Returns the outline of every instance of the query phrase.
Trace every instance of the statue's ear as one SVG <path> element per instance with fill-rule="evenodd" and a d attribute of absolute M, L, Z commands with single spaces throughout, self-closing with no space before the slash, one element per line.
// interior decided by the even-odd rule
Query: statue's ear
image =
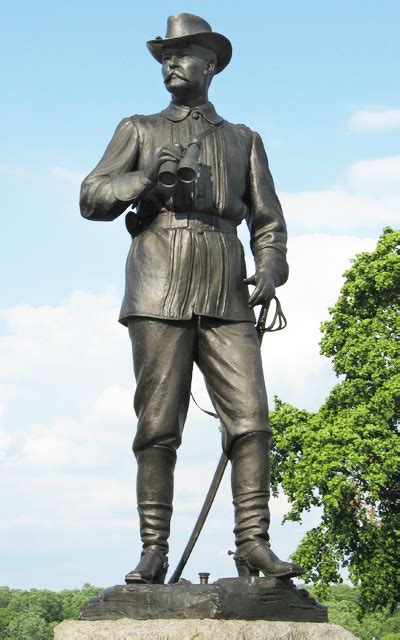
<path fill-rule="evenodd" d="M 205 72 L 207 75 L 210 74 L 214 74 L 216 69 L 216 65 L 215 61 L 211 60 L 209 61 L 208 61 Z"/>

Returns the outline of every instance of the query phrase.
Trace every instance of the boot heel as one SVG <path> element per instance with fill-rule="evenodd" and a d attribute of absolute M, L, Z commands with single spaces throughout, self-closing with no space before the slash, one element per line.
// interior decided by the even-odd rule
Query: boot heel
<path fill-rule="evenodd" d="M 239 577 L 259 577 L 259 570 L 250 566 L 245 558 L 236 556 L 233 551 L 229 551 L 227 555 L 233 555 L 233 557 Z"/>
<path fill-rule="evenodd" d="M 234 551 L 228 551 L 228 555 L 233 556 L 238 573 L 239 577 L 259 577 L 259 570 L 249 565 L 245 557 L 240 556 L 236 556 Z"/>
<path fill-rule="evenodd" d="M 259 577 L 259 571 L 248 566 L 247 563 L 240 560 L 235 560 L 235 562 L 239 577 Z"/>
<path fill-rule="evenodd" d="M 166 576 L 168 569 L 168 563 L 165 569 L 164 567 L 163 569 L 159 574 L 154 583 L 157 584 L 164 584 Z"/>

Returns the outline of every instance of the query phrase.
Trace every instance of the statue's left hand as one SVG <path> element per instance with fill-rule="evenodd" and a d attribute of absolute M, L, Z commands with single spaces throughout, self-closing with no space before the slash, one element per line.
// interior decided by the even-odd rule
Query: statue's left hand
<path fill-rule="evenodd" d="M 274 297 L 275 293 L 275 283 L 271 275 L 269 270 L 257 269 L 256 273 L 250 277 L 243 280 L 244 283 L 248 285 L 252 285 L 256 286 L 249 298 L 249 307 L 252 307 L 263 304 Z"/>

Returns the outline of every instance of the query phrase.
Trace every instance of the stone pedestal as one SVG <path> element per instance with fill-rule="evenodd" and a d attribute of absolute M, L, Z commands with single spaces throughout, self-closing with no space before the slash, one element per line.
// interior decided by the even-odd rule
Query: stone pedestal
<path fill-rule="evenodd" d="M 356 640 L 355 636 L 338 625 L 323 623 L 285 622 L 199 619 L 195 620 L 145 620 L 120 619 L 113 621 L 65 621 L 55 628 L 54 639 L 59 640 Z"/>

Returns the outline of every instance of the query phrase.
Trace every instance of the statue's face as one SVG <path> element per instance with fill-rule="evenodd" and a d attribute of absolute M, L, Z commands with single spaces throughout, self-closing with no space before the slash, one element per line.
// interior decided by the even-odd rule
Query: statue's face
<path fill-rule="evenodd" d="M 214 63 L 207 60 L 200 48 L 193 44 L 180 47 L 169 48 L 164 47 L 162 57 L 162 73 L 165 85 L 168 91 L 177 97 L 192 97 L 198 95 L 207 90 L 214 71 Z"/>

